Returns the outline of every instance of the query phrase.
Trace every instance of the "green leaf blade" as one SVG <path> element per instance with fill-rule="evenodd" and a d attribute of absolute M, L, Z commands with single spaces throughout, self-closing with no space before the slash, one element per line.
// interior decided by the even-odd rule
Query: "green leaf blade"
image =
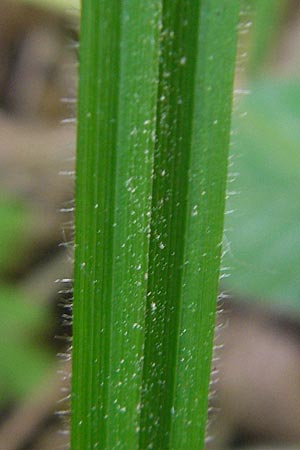
<path fill-rule="evenodd" d="M 94 448 L 98 449 L 111 448 L 137 449 L 138 435 L 140 392 L 140 380 L 142 372 L 144 310 L 146 298 L 146 275 L 148 267 L 149 213 L 151 202 L 151 180 L 157 82 L 158 34 L 160 12 L 158 0 L 143 5 L 137 1 L 112 2 L 108 1 L 98 2 L 88 1 L 83 4 L 82 12 L 81 69 L 77 164 L 76 221 L 77 230 L 76 240 L 74 302 L 73 402 L 72 449 Z"/>
<path fill-rule="evenodd" d="M 185 1 L 171 2 L 165 1 L 163 13 L 163 35 L 158 108 L 157 148 L 155 154 L 152 217 L 152 235 L 150 247 L 149 289 L 148 313 L 146 335 L 141 448 L 177 449 L 188 448 L 194 449 L 203 448 L 206 419 L 208 389 L 222 237 L 230 122 L 230 115 L 239 7 L 239 3 L 234 0 L 223 6 L 217 1 L 189 2 Z"/>

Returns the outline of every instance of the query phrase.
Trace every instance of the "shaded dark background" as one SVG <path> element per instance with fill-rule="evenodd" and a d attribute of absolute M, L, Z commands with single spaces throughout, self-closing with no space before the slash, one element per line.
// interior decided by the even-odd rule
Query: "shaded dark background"
<path fill-rule="evenodd" d="M 225 347 L 217 350 L 214 365 L 219 368 L 218 381 L 211 389 L 217 391 L 212 396 L 208 436 L 215 436 L 208 447 L 219 450 L 227 448 L 300 449 L 300 210 L 299 202 L 300 168 L 299 136 L 300 124 L 300 10 L 298 1 L 273 1 L 281 7 L 276 19 L 264 21 L 253 13 L 254 2 L 242 12 L 230 165 L 229 195 L 226 218 L 223 267 L 221 285 L 223 293 L 217 323 L 217 344 Z M 41 450 L 66 448 L 68 440 L 69 352 L 71 329 L 70 313 L 72 266 L 74 152 L 75 147 L 76 75 L 78 28 L 78 13 L 65 7 L 49 8 L 41 2 L 30 3 L 14 0 L 0 0 L 0 317 L 0 450 Z"/>

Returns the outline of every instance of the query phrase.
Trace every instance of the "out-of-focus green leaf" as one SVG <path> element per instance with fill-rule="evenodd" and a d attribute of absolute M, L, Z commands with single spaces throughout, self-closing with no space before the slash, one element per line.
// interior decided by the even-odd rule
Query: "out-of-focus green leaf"
<path fill-rule="evenodd" d="M 251 44 L 248 53 L 248 62 L 247 64 L 250 74 L 255 76 L 260 73 L 263 66 L 270 51 L 272 51 L 272 47 L 277 40 L 279 33 L 282 20 L 288 4 L 288 0 L 247 0 L 246 5 L 248 4 L 253 15 L 252 22 L 252 26 L 250 27 L 251 39 Z"/>
<path fill-rule="evenodd" d="M 251 93 L 238 108 L 233 127 L 237 132 L 233 139 L 232 147 L 233 159 L 233 171 L 238 173 L 237 180 L 228 189 L 237 191 L 237 195 L 231 196 L 228 202 L 227 210 L 234 210 L 233 214 L 228 215 L 225 235 L 230 244 L 230 250 L 225 258 L 225 265 L 230 267 L 229 271 L 231 275 L 225 284 L 240 294 L 269 299 L 285 306 L 300 306 L 300 204 L 299 197 L 300 175 L 300 153 L 299 149 L 300 135 L 300 81 L 282 82 L 266 80 L 251 86 Z M 247 116 L 242 118 L 243 112 L 247 112 Z"/>
<path fill-rule="evenodd" d="M 39 330 L 45 322 L 45 312 L 38 305 L 24 301 L 23 295 L 15 289 L 1 286 L 0 291 L 0 312 L 1 316 L 0 339 L 0 404 L 8 399 L 12 397 L 24 395 L 37 384 L 49 367 L 51 359 L 44 349 L 39 349 L 34 340 Z"/>
<path fill-rule="evenodd" d="M 64 12 L 69 13 L 79 14 L 80 10 L 80 0 L 20 0 L 24 2 L 36 4 L 42 7 L 45 7 L 53 9 L 59 10 L 64 13 Z"/>
<path fill-rule="evenodd" d="M 0 273 L 7 270 L 7 268 L 14 264 L 15 260 L 20 257 L 23 249 L 24 237 L 27 234 L 32 222 L 32 218 L 30 213 L 21 203 L 6 197 L 1 196 L 0 201 L 0 235 L 1 239 L 0 254 Z"/>

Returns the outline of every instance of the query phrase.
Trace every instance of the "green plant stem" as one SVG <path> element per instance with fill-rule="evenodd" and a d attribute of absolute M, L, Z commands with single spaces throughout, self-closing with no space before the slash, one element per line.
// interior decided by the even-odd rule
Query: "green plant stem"
<path fill-rule="evenodd" d="M 143 359 L 144 325 L 146 294 L 151 197 L 151 177 L 153 161 L 158 65 L 158 47 L 160 4 L 158 0 L 142 2 L 135 0 L 114 1 L 110 0 L 85 0 L 82 4 L 80 55 L 80 66 L 76 195 L 75 279 L 74 285 L 73 344 L 72 421 L 71 450 L 110 449 L 132 450 L 138 447 L 139 410 Z"/>
<path fill-rule="evenodd" d="M 163 6 L 162 51 L 158 99 L 157 143 L 155 152 L 151 242 L 150 248 L 143 396 L 142 400 L 141 449 L 202 449 L 204 444 L 207 404 L 222 236 L 232 91 L 239 6 L 239 1 L 204 0 L 200 2 L 164 0 Z"/>

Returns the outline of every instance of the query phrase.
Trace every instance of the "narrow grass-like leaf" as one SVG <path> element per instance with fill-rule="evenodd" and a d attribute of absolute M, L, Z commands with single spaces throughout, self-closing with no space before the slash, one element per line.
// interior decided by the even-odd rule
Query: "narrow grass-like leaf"
<path fill-rule="evenodd" d="M 141 429 L 141 449 L 167 450 L 202 449 L 204 444 L 207 403 L 222 235 L 232 92 L 237 30 L 240 2 L 236 0 L 222 2 L 215 0 L 190 1 L 186 0 L 164 0 L 163 4 L 162 47 L 158 99 L 158 117 L 156 149 L 155 153 L 147 315 Z"/>
<path fill-rule="evenodd" d="M 151 200 L 151 179 L 153 159 L 158 68 L 158 46 L 160 11 L 160 1 L 120 0 L 85 0 L 82 4 L 80 64 L 76 198 L 75 280 L 74 285 L 72 423 L 71 450 L 106 449 L 132 450 L 138 448 L 139 414 L 143 357 L 144 327 Z"/>
<path fill-rule="evenodd" d="M 103 449 L 203 449 L 222 235 L 232 92 L 239 0 L 230 0 L 224 5 L 217 0 L 188 1 L 154 0 L 141 3 L 137 0 L 119 2 L 86 0 L 82 12 L 76 200 L 76 224 L 72 425 L 72 450 Z M 163 19 L 160 40 L 158 36 L 161 2 Z M 154 155 L 153 190 L 152 185 L 153 151 Z M 158 61 L 158 44 L 160 44 L 160 65 Z"/>

